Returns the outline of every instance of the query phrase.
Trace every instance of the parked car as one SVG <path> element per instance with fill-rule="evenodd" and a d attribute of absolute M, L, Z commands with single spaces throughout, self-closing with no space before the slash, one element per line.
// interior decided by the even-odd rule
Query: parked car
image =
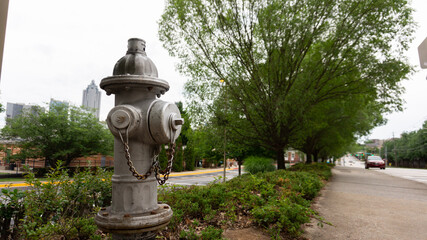
<path fill-rule="evenodd" d="M 365 169 L 369 169 L 371 167 L 376 167 L 381 169 L 385 169 L 386 165 L 384 160 L 380 159 L 382 158 L 378 156 L 368 156 L 368 157 L 365 163 Z"/>

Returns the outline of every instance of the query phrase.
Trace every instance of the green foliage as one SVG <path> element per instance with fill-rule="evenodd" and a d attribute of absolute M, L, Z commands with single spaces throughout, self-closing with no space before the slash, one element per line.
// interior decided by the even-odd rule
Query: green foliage
<path fill-rule="evenodd" d="M 270 233 L 274 238 L 278 239 L 281 233 L 285 228 L 288 233 L 295 235 L 299 233 L 301 224 L 309 221 L 311 216 L 314 212 L 310 209 L 301 205 L 294 203 L 288 198 L 280 201 L 276 200 L 270 201 L 265 205 L 255 207 L 251 212 L 254 217 L 256 222 L 265 228 L 270 229 Z"/>
<path fill-rule="evenodd" d="M 200 126 L 189 135 L 189 140 L 188 144 L 192 149 L 194 159 L 198 161 L 204 159 L 207 164 L 211 164 L 218 165 L 219 161 L 223 159 L 223 148 L 224 140 L 223 135 L 219 135 L 217 129 L 213 128 L 208 125 L 204 126 Z"/>
<path fill-rule="evenodd" d="M 381 115 L 383 110 L 380 103 L 373 101 L 372 97 L 347 95 L 338 100 L 325 102 L 314 107 L 306 113 L 307 117 L 304 130 L 300 132 L 301 135 L 299 143 L 292 146 L 306 153 L 308 159 L 307 163 L 311 163 L 311 154 L 315 157 L 314 162 L 319 158 L 326 159 L 330 157 L 338 157 L 343 156 L 356 141 L 356 136 L 362 136 L 368 134 L 370 129 L 383 123 L 383 119 Z"/>
<path fill-rule="evenodd" d="M 245 159 L 244 162 L 245 171 L 250 172 L 248 173 L 255 174 L 261 172 L 268 172 L 276 170 L 276 167 L 272 164 L 274 163 L 273 159 L 262 157 L 261 157 L 252 156 Z"/>
<path fill-rule="evenodd" d="M 321 157 L 340 154 L 344 146 L 350 144 L 356 135 L 363 134 L 382 122 L 380 114 L 403 108 L 401 97 L 403 90 L 400 82 L 408 77 L 413 70 L 404 54 L 409 47 L 415 27 L 409 2 L 405 0 L 333 0 L 267 1 L 245 0 L 241 1 L 187 0 L 168 0 L 160 22 L 159 37 L 170 54 L 180 59 L 179 71 L 189 77 L 184 88 L 190 104 L 188 109 L 194 121 L 201 125 L 214 123 L 217 137 L 222 135 L 220 130 L 226 128 L 236 143 L 253 146 L 258 145 L 276 152 L 279 168 L 284 168 L 283 149 L 289 146 L 301 148 L 309 135 L 311 148 L 317 147 L 315 154 Z M 341 108 L 346 119 L 339 119 Z"/>
<path fill-rule="evenodd" d="M 313 167 L 304 165 L 292 172 L 280 170 L 266 173 L 246 174 L 223 183 L 219 181 L 206 186 L 196 186 L 186 187 L 178 186 L 162 187 L 158 194 L 159 201 L 169 204 L 175 212 L 168 228 L 162 235 L 185 239 L 220 239 L 222 227 L 242 224 L 243 218 L 252 223 L 268 229 L 272 237 L 279 238 L 285 235 L 296 236 L 300 234 L 300 225 L 309 221 L 309 217 L 316 214 L 310 208 L 310 202 L 322 188 L 325 172 L 333 166 L 322 164 L 318 167 L 313 163 Z"/>
<path fill-rule="evenodd" d="M 60 167 L 63 164 L 59 163 L 57 168 L 51 170 L 47 176 L 47 182 L 40 182 L 33 173 L 26 174 L 26 182 L 30 185 L 30 189 L 21 192 L 16 189 L 12 191 L 4 189 L 3 193 L 9 200 L 3 202 L 1 214 L 6 214 L 0 219 L 14 219 L 14 224 L 12 233 L 7 233 L 3 236 L 11 235 L 15 239 L 53 239 L 57 238 L 66 239 L 102 239 L 96 234 L 97 228 L 94 222 L 93 215 L 100 208 L 111 204 L 111 180 L 112 172 L 105 171 L 98 168 L 93 171 L 89 169 L 75 173 L 73 179 L 70 178 L 66 170 Z M 8 226 L 5 221 L 1 226 Z"/>
<path fill-rule="evenodd" d="M 196 240 L 198 240 L 200 238 L 197 234 L 193 228 L 191 228 L 187 231 L 184 230 L 180 232 L 179 239 Z"/>
<path fill-rule="evenodd" d="M 159 160 L 161 168 L 164 169 L 167 167 L 168 158 L 167 157 L 165 145 L 162 145 L 161 148 L 159 155 Z"/>
<path fill-rule="evenodd" d="M 208 228 L 203 229 L 203 230 L 201 233 L 201 238 L 199 239 L 208 240 L 214 240 L 218 239 L 219 240 L 223 239 L 222 236 L 223 229 L 217 229 L 211 226 L 206 227 Z"/>
<path fill-rule="evenodd" d="M 192 145 L 187 145 L 187 146 L 184 151 L 185 169 L 185 170 L 189 171 L 193 171 L 195 168 L 195 161 L 196 161 L 194 153 L 194 149 Z"/>
<path fill-rule="evenodd" d="M 2 129 L 2 136 L 8 138 L 14 138 L 18 137 L 23 140 L 20 143 L 21 152 L 18 157 L 22 159 L 29 158 L 44 158 L 47 164 L 54 168 L 58 160 L 62 160 L 65 165 L 68 165 L 72 159 L 79 157 L 102 153 L 100 154 L 111 155 L 113 150 L 113 138 L 107 128 L 99 122 L 93 114 L 84 109 L 60 104 L 51 106 L 51 110 L 47 112 L 41 107 L 37 106 L 23 113 L 16 118 L 8 120 L 8 124 Z"/>
<path fill-rule="evenodd" d="M 385 153 L 387 148 L 387 158 L 389 162 L 396 166 L 407 167 L 422 167 L 427 168 L 427 121 L 425 121 L 421 129 L 414 131 L 401 134 L 401 138 L 397 138 L 386 141 L 383 146 L 381 150 L 381 156 L 385 159 Z M 420 162 L 424 163 L 424 167 L 421 163 Z"/>
<path fill-rule="evenodd" d="M 322 179 L 327 180 L 332 176 L 332 174 L 330 170 L 330 168 L 334 166 L 333 164 L 322 163 L 312 164 L 307 164 L 300 163 L 296 164 L 290 168 L 290 171 L 301 171 L 314 173 L 322 178 Z"/>
<path fill-rule="evenodd" d="M 0 204 L 0 239 L 8 239 L 10 235 L 10 237 L 15 240 L 18 233 L 17 227 L 17 223 L 24 217 L 24 203 L 23 199 L 25 193 L 17 189 L 4 189 L 4 188 L 0 190 L 2 194 Z"/>
<path fill-rule="evenodd" d="M 176 146 L 174 158 L 172 169 L 175 172 L 180 172 L 184 170 L 183 168 L 184 154 L 183 154 L 184 152 L 182 146 L 182 140 L 179 140 L 176 144 Z"/>

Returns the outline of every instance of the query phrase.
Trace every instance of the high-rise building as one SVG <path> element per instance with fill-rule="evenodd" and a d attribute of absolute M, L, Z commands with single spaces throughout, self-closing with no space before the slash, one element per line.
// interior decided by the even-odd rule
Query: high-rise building
<path fill-rule="evenodd" d="M 16 103 L 11 103 L 7 102 L 6 113 L 6 118 L 11 119 L 12 119 L 21 114 L 24 106 L 26 104 Z"/>
<path fill-rule="evenodd" d="M 95 116 L 99 119 L 100 111 L 101 93 L 98 88 L 94 81 L 95 80 L 92 80 L 90 85 L 84 90 L 83 91 L 83 96 L 82 105 L 88 108 L 94 112 Z"/>
<path fill-rule="evenodd" d="M 35 107 L 34 105 L 28 105 L 21 103 L 12 103 L 8 102 L 7 104 L 6 111 L 6 118 L 8 119 L 12 119 L 18 116 L 23 112 L 25 111 L 30 112 L 31 110 L 33 114 L 36 112 Z"/>

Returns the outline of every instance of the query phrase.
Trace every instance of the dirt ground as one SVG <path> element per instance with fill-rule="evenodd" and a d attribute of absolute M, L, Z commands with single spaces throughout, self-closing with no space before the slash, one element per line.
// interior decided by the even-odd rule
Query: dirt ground
<path fill-rule="evenodd" d="M 225 230 L 223 234 L 224 238 L 231 240 L 270 240 L 270 236 L 259 229 L 255 228 L 243 228 L 245 229 Z"/>

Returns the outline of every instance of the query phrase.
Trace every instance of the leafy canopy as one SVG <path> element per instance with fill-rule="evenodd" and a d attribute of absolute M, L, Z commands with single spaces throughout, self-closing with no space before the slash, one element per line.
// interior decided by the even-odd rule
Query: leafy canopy
<path fill-rule="evenodd" d="M 20 140 L 21 154 L 16 156 L 19 158 L 44 158 L 51 167 L 55 167 L 58 160 L 62 160 L 64 165 L 68 165 L 74 158 L 96 154 L 111 154 L 113 150 L 113 138 L 106 127 L 98 121 L 90 111 L 72 106 L 68 106 L 64 104 L 52 105 L 49 112 L 40 106 L 36 106 L 29 110 L 24 112 L 16 118 L 12 119 L 8 119 L 7 125 L 1 131 L 3 137 L 14 138 Z"/>
<path fill-rule="evenodd" d="M 171 55 L 176 56 L 181 60 L 179 70 L 190 77 L 185 87 L 192 115 L 200 122 L 218 116 L 221 110 L 228 126 L 241 140 L 258 144 L 276 152 L 279 168 L 284 168 L 283 149 L 293 143 L 292 136 L 298 135 L 309 121 L 307 113 L 323 102 L 339 100 L 351 95 L 361 95 L 371 102 L 379 103 L 381 113 L 401 109 L 400 95 L 403 90 L 399 83 L 412 71 L 403 54 L 408 48 L 414 28 L 411 8 L 406 0 L 386 0 L 382 1 L 362 0 L 274 0 L 267 1 L 250 0 L 168 0 L 165 11 L 160 22 L 160 38 Z M 221 87 L 219 79 L 224 79 L 225 85 Z M 218 107 L 226 103 L 228 108 Z"/>

